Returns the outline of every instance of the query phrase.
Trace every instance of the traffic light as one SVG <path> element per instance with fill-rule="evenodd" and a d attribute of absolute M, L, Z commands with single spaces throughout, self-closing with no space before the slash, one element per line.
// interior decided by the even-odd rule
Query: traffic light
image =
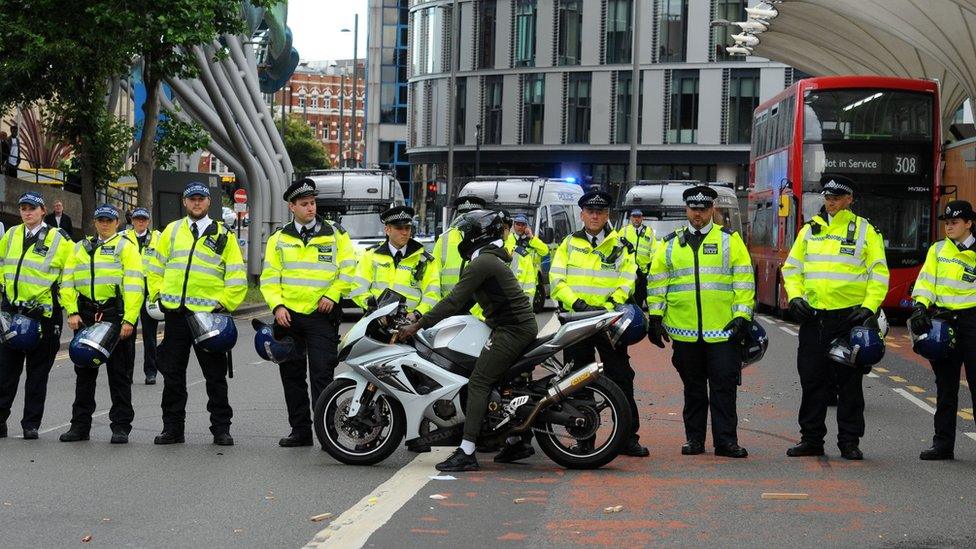
<path fill-rule="evenodd" d="M 431 202 L 435 201 L 438 189 L 438 186 L 436 182 L 429 182 L 427 185 L 426 201 Z"/>

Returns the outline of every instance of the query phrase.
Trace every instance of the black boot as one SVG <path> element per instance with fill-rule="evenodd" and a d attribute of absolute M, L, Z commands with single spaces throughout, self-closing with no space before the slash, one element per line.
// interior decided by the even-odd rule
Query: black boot
<path fill-rule="evenodd" d="M 185 442 L 184 434 L 181 432 L 173 431 L 164 429 L 161 434 L 155 437 L 154 444 L 159 445 L 165 445 L 181 443 Z"/>
<path fill-rule="evenodd" d="M 69 430 L 60 435 L 59 440 L 62 442 L 68 442 L 89 441 L 89 430 L 73 427 L 71 427 Z"/>
<path fill-rule="evenodd" d="M 293 431 L 293 432 L 286 437 L 280 439 L 278 443 L 280 447 L 301 447 L 312 446 L 313 442 L 311 432 L 303 433 Z"/>
<path fill-rule="evenodd" d="M 213 439 L 213 444 L 221 446 L 234 446 L 234 440 L 230 434 L 225 432 L 214 434 Z"/>
<path fill-rule="evenodd" d="M 39 437 L 38 428 L 23 428 L 23 440 L 37 440 Z"/>
<path fill-rule="evenodd" d="M 850 460 L 863 460 L 864 456 L 862 452 L 859 448 L 857 442 L 837 443 L 841 452 L 841 456 L 845 459 Z"/>
<path fill-rule="evenodd" d="M 705 450 L 703 442 L 699 441 L 695 441 L 689 440 L 681 447 L 681 455 L 698 455 L 703 454 Z"/>
<path fill-rule="evenodd" d="M 729 444 L 727 445 L 722 445 L 714 447 L 714 452 L 716 456 L 719 456 L 733 458 L 746 458 L 748 455 L 748 451 L 737 444 Z"/>
<path fill-rule="evenodd" d="M 7 436 L 7 427 L 5 423 L 0 423 L 0 438 L 6 438 Z"/>
<path fill-rule="evenodd" d="M 801 442 L 787 450 L 787 456 L 792 457 L 823 456 L 824 452 L 823 445 L 819 445 L 804 441 Z"/>
<path fill-rule="evenodd" d="M 633 457 L 649 457 L 649 450 L 644 446 L 639 443 L 639 439 L 635 435 L 620 453 L 623 455 Z"/>
<path fill-rule="evenodd" d="M 954 460 L 954 453 L 952 449 L 941 449 L 934 446 L 921 452 L 918 459 L 925 460 Z"/>
<path fill-rule="evenodd" d="M 435 465 L 435 467 L 438 471 L 447 472 L 455 472 L 476 471 L 480 468 L 475 454 L 468 455 L 462 449 L 458 448 L 447 459 Z"/>
<path fill-rule="evenodd" d="M 527 458 L 534 455 L 535 451 L 531 443 L 523 440 L 520 440 L 513 444 L 506 443 L 499 452 L 492 460 L 497 463 L 513 463 Z"/>

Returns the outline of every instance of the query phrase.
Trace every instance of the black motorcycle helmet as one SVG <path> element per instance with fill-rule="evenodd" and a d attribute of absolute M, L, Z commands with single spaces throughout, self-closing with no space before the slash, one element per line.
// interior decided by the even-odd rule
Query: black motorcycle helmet
<path fill-rule="evenodd" d="M 492 242 L 502 238 L 504 229 L 503 216 L 497 212 L 486 210 L 475 210 L 461 215 L 454 225 L 462 234 L 462 239 L 458 245 L 458 250 L 461 257 L 469 261 L 473 253 L 480 248 Z"/>

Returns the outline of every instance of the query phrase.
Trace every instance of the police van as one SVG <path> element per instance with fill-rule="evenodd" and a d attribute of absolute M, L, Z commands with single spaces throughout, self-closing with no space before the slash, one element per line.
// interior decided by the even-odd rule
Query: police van
<path fill-rule="evenodd" d="M 578 200 L 584 193 L 583 189 L 572 180 L 535 177 L 507 176 L 480 176 L 466 183 L 459 192 L 457 196 L 476 196 L 485 200 L 491 209 L 505 209 L 511 215 L 522 214 L 526 216 L 534 235 L 536 235 L 553 250 L 569 235 L 581 229 L 582 225 Z M 541 311 L 549 292 L 548 275 L 552 254 L 541 263 L 534 306 L 537 311 Z"/>
<path fill-rule="evenodd" d="M 617 226 L 620 230 L 630 223 L 630 213 L 634 210 L 642 210 L 644 217 L 643 224 L 653 229 L 657 239 L 663 238 L 678 228 L 687 225 L 685 204 L 682 195 L 685 190 L 694 186 L 707 185 L 713 188 L 719 195 L 715 201 L 715 215 L 714 222 L 734 230 L 742 234 L 742 223 L 738 198 L 734 191 L 732 183 L 722 182 L 713 182 L 707 183 L 695 180 L 642 180 L 631 186 L 618 203 Z"/>
<path fill-rule="evenodd" d="M 337 222 L 347 231 L 357 251 L 357 256 L 367 248 L 385 240 L 384 224 L 380 221 L 379 214 L 389 208 L 404 205 L 405 201 L 401 185 L 391 172 L 377 169 L 332 169 L 313 171 L 309 177 L 316 183 L 317 195 L 316 201 L 318 213 L 327 219 Z M 417 239 L 429 249 L 433 246 L 433 239 L 429 238 L 423 239 Z"/>

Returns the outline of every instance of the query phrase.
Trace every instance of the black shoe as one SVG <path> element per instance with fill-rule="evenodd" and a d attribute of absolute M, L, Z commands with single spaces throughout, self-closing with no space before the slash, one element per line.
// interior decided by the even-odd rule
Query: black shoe
<path fill-rule="evenodd" d="M 824 450 L 823 445 L 818 445 L 809 442 L 801 441 L 801 442 L 787 450 L 786 454 L 790 457 L 822 456 L 824 455 Z"/>
<path fill-rule="evenodd" d="M 841 452 L 841 456 L 845 459 L 850 460 L 863 460 L 864 456 L 857 443 L 839 443 L 838 446 Z"/>
<path fill-rule="evenodd" d="M 292 433 L 285 437 L 280 439 L 278 443 L 280 447 L 305 447 L 313 445 L 313 441 L 310 433 L 303 435 Z"/>
<path fill-rule="evenodd" d="M 35 440 L 39 438 L 38 429 L 34 428 L 23 428 L 23 440 Z"/>
<path fill-rule="evenodd" d="M 185 439 L 183 433 L 179 433 L 174 431 L 163 430 L 161 434 L 155 437 L 154 444 L 159 445 L 166 445 L 180 443 L 184 443 Z"/>
<path fill-rule="evenodd" d="M 699 441 L 687 441 L 681 448 L 681 455 L 699 455 L 705 453 L 704 443 Z"/>
<path fill-rule="evenodd" d="M 497 463 L 513 463 L 527 458 L 534 455 L 535 451 L 531 443 L 520 440 L 513 444 L 505 444 L 499 452 L 492 460 Z"/>
<path fill-rule="evenodd" d="M 113 432 L 110 443 L 113 444 L 128 444 L 128 434 L 120 431 L 116 432 Z"/>
<path fill-rule="evenodd" d="M 637 439 L 632 439 L 624 448 L 621 452 L 621 455 L 632 457 L 649 457 L 649 450 L 645 447 L 641 445 Z"/>
<path fill-rule="evenodd" d="M 431 446 L 427 445 L 417 444 L 407 444 L 406 447 L 409 452 L 416 453 L 429 453 L 431 450 Z"/>
<path fill-rule="evenodd" d="M 462 449 L 458 448 L 447 459 L 435 465 L 436 470 L 443 472 L 454 472 L 475 471 L 479 470 L 478 460 L 474 454 L 468 455 Z"/>
<path fill-rule="evenodd" d="M 730 444 L 722 446 L 716 446 L 714 449 L 714 455 L 719 456 L 733 458 L 746 458 L 748 454 L 747 450 L 736 444 Z"/>
<path fill-rule="evenodd" d="M 939 449 L 934 446 L 921 452 L 918 459 L 925 460 L 953 460 L 955 456 L 952 449 L 947 450 Z"/>
<path fill-rule="evenodd" d="M 60 442 L 68 442 L 89 441 L 89 432 L 86 430 L 71 428 L 59 436 Z M 25 437 L 26 439 L 26 432 Z"/>
<path fill-rule="evenodd" d="M 154 374 L 152 375 L 147 375 L 145 379 L 145 385 L 155 385 L 156 383 L 156 375 Z"/>
<path fill-rule="evenodd" d="M 7 427 L 5 423 L 0 423 L 0 438 L 6 438 L 7 436 Z"/>
<path fill-rule="evenodd" d="M 234 441 L 232 437 L 229 433 L 219 433 L 214 435 L 213 440 L 213 444 L 221 446 L 234 446 Z"/>

